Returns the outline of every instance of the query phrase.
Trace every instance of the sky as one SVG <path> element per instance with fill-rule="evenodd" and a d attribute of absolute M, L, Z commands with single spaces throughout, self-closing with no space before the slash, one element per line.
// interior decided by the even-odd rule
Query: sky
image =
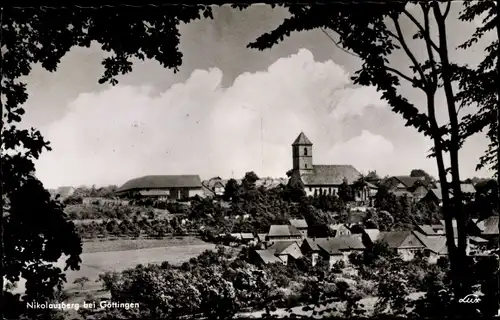
<path fill-rule="evenodd" d="M 51 74 L 36 65 L 27 79 L 29 98 L 23 125 L 38 128 L 51 143 L 53 151 L 44 153 L 36 163 L 36 174 L 46 187 L 121 184 L 135 177 L 157 174 L 199 174 L 203 180 L 215 176 L 240 178 L 248 171 L 254 171 L 260 176 L 284 177 L 293 164 L 291 144 L 301 131 L 313 142 L 313 163 L 318 164 L 353 164 L 362 174 L 374 169 L 381 175 L 407 175 L 414 168 L 423 169 L 433 175 L 437 175 L 435 160 L 426 158 L 432 143 L 411 127 L 405 127 L 405 120 L 393 113 L 374 88 L 354 86 L 349 78 L 360 66 L 359 59 L 340 50 L 319 30 L 296 33 L 271 49 L 264 51 L 246 48 L 247 44 L 266 32 L 273 30 L 287 15 L 287 11 L 262 5 L 255 5 L 244 11 L 223 7 L 215 8 L 214 20 L 200 20 L 180 27 L 181 37 L 180 49 L 184 56 L 180 72 L 176 74 L 153 61 L 135 62 L 133 72 L 119 77 L 120 85 L 113 87 L 96 83 L 104 71 L 100 63 L 105 55 L 96 44 L 88 48 L 75 48 L 64 57 L 57 72 Z M 485 136 L 480 134 L 468 140 L 460 155 L 461 177 L 487 176 L 492 173 L 475 171 L 477 162 L 487 145 Z M 452 21 L 448 25 L 450 46 L 457 46 L 473 32 L 474 25 Z M 404 83 L 398 90 L 419 108 L 426 108 L 423 94 Z M 483 53 L 478 49 L 467 52 L 454 50 L 450 53 L 454 61 L 477 63 Z M 390 58 L 393 66 L 406 71 L 409 62 L 401 52 Z M 438 95 L 438 117 L 443 120 L 446 113 L 443 95 Z M 419 58 L 425 54 L 423 44 L 414 41 L 409 44 Z M 409 21 L 403 21 L 403 31 L 414 31 Z M 455 2 L 450 15 L 457 16 L 458 6 Z"/>

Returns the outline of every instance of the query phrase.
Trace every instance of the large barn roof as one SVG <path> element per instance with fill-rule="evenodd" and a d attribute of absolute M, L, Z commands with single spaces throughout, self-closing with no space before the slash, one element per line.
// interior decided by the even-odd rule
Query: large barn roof
<path fill-rule="evenodd" d="M 151 175 L 133 179 L 128 181 L 116 191 L 121 192 L 132 190 L 149 189 L 177 188 L 202 188 L 200 176 L 196 175 Z"/>

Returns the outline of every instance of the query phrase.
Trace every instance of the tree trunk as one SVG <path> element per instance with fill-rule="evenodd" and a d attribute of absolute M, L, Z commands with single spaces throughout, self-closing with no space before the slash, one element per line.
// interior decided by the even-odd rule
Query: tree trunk
<path fill-rule="evenodd" d="M 439 53 L 441 61 L 442 70 L 441 75 L 443 82 L 443 86 L 446 96 L 450 126 L 450 144 L 449 148 L 451 171 L 452 180 L 451 181 L 451 188 L 453 192 L 453 209 L 457 223 L 457 232 L 458 242 L 453 263 L 456 263 L 454 275 L 454 287 L 455 301 L 470 293 L 464 284 L 467 274 L 466 245 L 466 226 L 464 210 L 462 200 L 461 184 L 459 170 L 459 162 L 458 153 L 460 146 L 458 115 L 455 103 L 455 98 L 451 82 L 452 75 L 448 55 L 448 49 L 445 19 L 440 11 L 438 3 L 433 3 L 433 10 L 438 29 L 439 39 Z M 444 192 L 448 193 L 449 188 L 445 188 Z"/>
<path fill-rule="evenodd" d="M 496 90 L 497 98 L 496 115 L 497 119 L 496 123 L 497 127 L 497 171 L 496 173 L 497 177 L 497 214 L 500 214 L 499 206 L 500 204 L 500 15 L 499 17 L 500 9 L 500 0 L 496 0 L 496 11 L 497 9 L 496 18 L 496 28 L 498 45 L 497 46 L 497 63 L 496 67 L 497 71 L 495 80 L 497 81 Z M 498 225 L 500 230 L 500 218 Z"/>

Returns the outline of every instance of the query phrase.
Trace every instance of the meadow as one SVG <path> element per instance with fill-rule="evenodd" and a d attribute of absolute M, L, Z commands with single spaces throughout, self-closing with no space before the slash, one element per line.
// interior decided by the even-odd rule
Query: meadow
<path fill-rule="evenodd" d="M 186 237 L 184 238 L 146 239 L 128 239 L 97 241 L 88 241 L 83 243 L 83 252 L 81 256 L 82 262 L 78 271 L 66 271 L 67 282 L 64 287 L 67 292 L 74 293 L 81 290 L 80 286 L 73 283 L 75 279 L 82 277 L 86 277 L 90 280 L 84 286 L 84 292 L 89 293 L 94 293 L 101 289 L 101 284 L 96 282 L 99 275 L 107 271 L 122 271 L 126 269 L 135 267 L 139 264 L 160 264 L 165 261 L 174 264 L 180 264 L 192 258 L 197 256 L 205 250 L 212 250 L 216 248 L 214 244 L 206 243 L 194 237 Z M 24 283 L 21 281 L 15 291 L 17 292 L 24 291 Z M 63 270 L 65 258 L 61 258 L 56 265 Z"/>

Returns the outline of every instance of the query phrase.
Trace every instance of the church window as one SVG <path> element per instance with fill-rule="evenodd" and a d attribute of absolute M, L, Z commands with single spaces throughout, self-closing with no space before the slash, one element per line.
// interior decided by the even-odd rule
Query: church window
<path fill-rule="evenodd" d="M 304 156 L 307 156 L 308 154 L 308 152 L 307 147 L 304 147 Z"/>
<path fill-rule="evenodd" d="M 307 169 L 307 164 L 303 164 L 305 165 L 305 169 Z"/>

